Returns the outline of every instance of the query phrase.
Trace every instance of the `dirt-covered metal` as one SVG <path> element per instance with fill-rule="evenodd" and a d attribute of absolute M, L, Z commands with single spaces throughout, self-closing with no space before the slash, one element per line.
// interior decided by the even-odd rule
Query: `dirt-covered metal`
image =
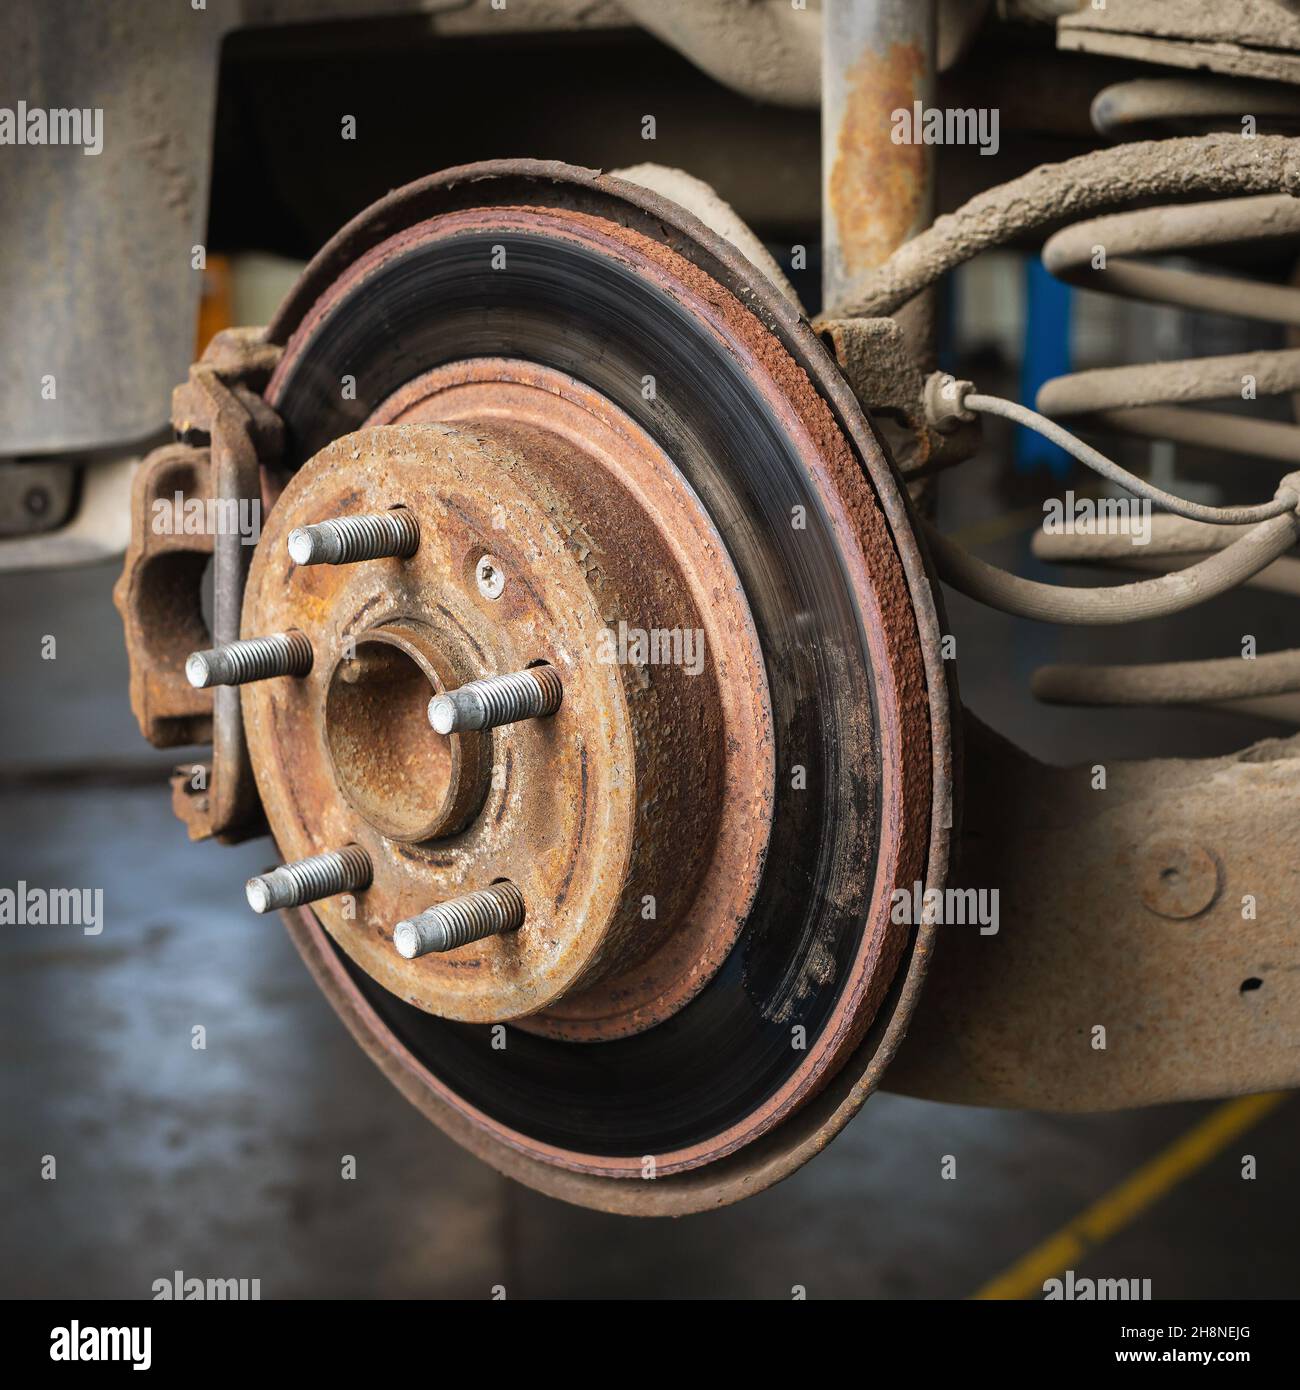
<path fill-rule="evenodd" d="M 532 235 L 579 245 L 627 266 L 658 295 L 665 295 L 743 356 L 780 417 L 803 438 L 808 475 L 839 519 L 833 522 L 844 559 L 860 574 L 860 602 L 880 614 L 875 729 L 889 751 L 883 780 L 887 875 L 878 879 L 872 914 L 886 910 L 891 883 L 929 877 L 941 863 L 949 812 L 946 677 L 939 660 L 932 594 L 895 481 L 838 373 L 787 299 L 763 283 L 733 250 L 673 205 L 644 189 L 563 166 L 514 162 L 453 172 L 403 190 L 341 233 L 310 269 L 270 333 L 290 344 L 278 380 L 290 380 L 296 358 L 324 333 L 352 291 L 381 284 L 441 237 L 453 248 L 483 228 L 523 251 Z M 675 1153 L 655 1150 L 659 1184 L 625 1183 L 619 1176 L 641 1175 L 643 1155 L 589 1159 L 507 1130 L 461 1099 L 423 1060 L 416 1063 L 418 1101 L 458 1136 L 467 1120 L 477 1152 L 540 1187 L 568 1187 L 576 1171 L 588 1203 L 630 1209 L 685 1209 L 742 1195 L 731 1187 L 743 1155 L 755 1155 L 762 1136 L 786 1132 L 784 1161 L 773 1168 L 770 1145 L 762 1141 L 764 1183 L 801 1162 L 836 1130 L 875 1084 L 911 1000 L 925 957 L 912 955 L 914 974 L 899 974 L 894 963 L 925 941 L 924 923 L 887 932 L 894 946 L 872 950 L 843 982 L 838 1022 L 819 1032 L 789 1085 L 751 1111 L 747 1122 Z M 362 421 L 376 435 L 417 418 L 471 425 L 483 448 L 510 417 L 540 408 L 527 400 L 544 382 L 513 380 L 502 362 L 472 361 L 436 370 L 397 392 L 396 405 L 368 405 Z M 297 916 L 294 933 L 339 1009 L 354 1025 L 383 999 L 364 987 L 366 1003 L 358 1012 L 353 995 L 309 917 Z M 405 1043 L 395 1015 L 389 1024 L 366 1022 L 367 1039 L 390 1075 L 399 1080 L 425 1044 Z M 510 439 L 520 461 L 509 470 L 510 482 L 527 477 L 537 440 Z M 498 533 L 490 541 L 504 567 L 506 604 L 514 568 L 528 562 L 510 556 Z M 576 513 L 596 540 L 599 520 L 611 525 L 610 508 L 589 505 Z M 729 670 L 723 686 L 735 692 L 751 683 L 742 672 Z M 560 729 L 570 703 L 571 675 L 565 672 L 565 702 L 553 721 Z M 692 1172 L 714 1173 L 722 1164 L 728 1173 L 701 1185 Z M 255 577 L 254 592 L 279 593 L 279 585 Z M 727 796 L 750 805 L 753 784 Z M 525 724 L 494 733 L 533 735 L 538 730 Z M 467 947 L 500 950 L 504 937 Z M 378 498 L 357 496 L 351 503 L 368 509 Z M 284 405 L 284 388 L 272 384 L 272 400 Z M 517 669 L 522 651 L 498 669 Z M 471 590 L 468 601 L 496 608 Z M 840 1083 L 847 1064 L 855 1080 Z M 817 1100 L 835 1096 L 829 1112 Z M 818 1115 L 810 1132 L 802 1118 Z"/>

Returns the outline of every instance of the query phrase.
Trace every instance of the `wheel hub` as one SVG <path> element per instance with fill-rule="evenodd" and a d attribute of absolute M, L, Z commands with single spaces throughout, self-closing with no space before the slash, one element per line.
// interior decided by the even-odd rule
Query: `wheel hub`
<path fill-rule="evenodd" d="M 419 377 L 376 410 L 368 427 L 330 443 L 291 479 L 270 516 L 250 574 L 243 619 L 246 631 L 304 631 L 317 656 L 307 678 L 245 686 L 243 709 L 260 792 L 281 851 L 294 860 L 354 842 L 370 854 L 375 876 L 366 891 L 317 904 L 318 917 L 353 961 L 385 989 L 432 1015 L 478 1023 L 509 1021 L 550 1036 L 587 1040 L 624 1036 L 658 1024 L 696 995 L 728 954 L 753 901 L 766 848 L 773 788 L 771 716 L 761 652 L 743 592 L 715 528 L 672 463 L 635 424 L 581 384 L 526 363 L 469 362 Z M 546 663 L 562 676 L 565 700 L 555 716 L 482 732 L 434 733 L 425 714 L 430 697 L 480 678 Z M 408 961 L 392 948 L 393 926 L 434 904 L 504 879 L 518 886 L 528 907 L 523 929 Z M 402 506 L 421 527 L 417 553 L 358 565 L 295 567 L 285 544 L 292 530 L 344 514 L 381 512 Z"/>

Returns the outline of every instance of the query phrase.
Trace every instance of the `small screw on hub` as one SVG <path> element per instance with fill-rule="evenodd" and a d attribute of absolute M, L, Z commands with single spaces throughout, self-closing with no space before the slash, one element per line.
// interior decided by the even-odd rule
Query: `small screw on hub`
<path fill-rule="evenodd" d="M 223 644 L 210 650 L 191 653 L 186 661 L 185 670 L 189 683 L 196 688 L 237 685 L 279 676 L 305 676 L 312 667 L 313 652 L 310 642 L 302 632 L 293 631 Z"/>
<path fill-rule="evenodd" d="M 413 514 L 401 507 L 387 512 L 338 518 L 294 529 L 289 535 L 287 545 L 289 555 L 297 565 L 331 564 L 336 565 L 387 557 L 408 558 L 418 549 L 420 538 L 419 523 Z"/>
<path fill-rule="evenodd" d="M 456 690 L 435 696 L 429 701 L 428 718 L 435 731 L 444 735 L 462 731 L 491 729 L 509 723 L 556 713 L 563 699 L 563 686 L 558 672 L 549 664 L 510 674 L 472 681 Z"/>
<path fill-rule="evenodd" d="M 475 575 L 478 589 L 481 595 L 491 601 L 501 597 L 505 583 L 505 576 L 498 560 L 493 555 L 483 555 L 476 564 Z"/>
<path fill-rule="evenodd" d="M 481 891 L 470 893 L 434 906 L 415 917 L 398 923 L 393 938 L 396 949 L 404 958 L 413 959 L 432 952 L 445 952 L 490 935 L 516 930 L 523 925 L 526 907 L 520 891 L 511 882 L 501 882 Z"/>
<path fill-rule="evenodd" d="M 370 886 L 373 866 L 367 853 L 359 846 L 350 845 L 340 850 L 332 851 L 282 865 L 267 873 L 249 879 L 245 885 L 249 905 L 258 913 L 305 905 L 325 897 Z"/>

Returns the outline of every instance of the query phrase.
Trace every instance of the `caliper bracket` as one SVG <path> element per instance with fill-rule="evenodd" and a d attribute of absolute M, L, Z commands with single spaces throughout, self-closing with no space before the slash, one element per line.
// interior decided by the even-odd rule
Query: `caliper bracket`
<path fill-rule="evenodd" d="M 124 622 L 129 660 L 131 703 L 144 737 L 157 748 L 210 742 L 211 761 L 181 764 L 172 775 L 173 807 L 194 840 L 213 837 L 229 844 L 264 832 L 265 828 L 246 748 L 238 687 L 194 690 L 183 672 L 190 651 L 238 639 L 244 586 L 264 503 L 263 466 L 276 463 L 282 451 L 284 427 L 260 395 L 281 352 L 257 328 L 219 332 L 173 396 L 172 421 L 178 440 L 152 452 L 137 471 L 132 494 L 132 537 L 113 597 Z M 214 576 L 211 632 L 202 610 L 203 579 L 210 563 Z"/>

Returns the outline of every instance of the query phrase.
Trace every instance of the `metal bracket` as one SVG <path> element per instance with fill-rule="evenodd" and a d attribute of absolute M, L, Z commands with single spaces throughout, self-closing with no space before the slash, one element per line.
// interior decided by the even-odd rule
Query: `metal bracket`
<path fill-rule="evenodd" d="M 181 442 L 156 449 L 142 464 L 133 487 L 131 544 L 113 597 L 124 622 L 130 660 L 132 706 L 145 737 L 157 747 L 211 741 L 212 762 L 184 764 L 172 775 L 173 807 L 194 840 L 212 837 L 229 844 L 265 832 L 246 748 L 238 688 L 194 691 L 184 676 L 184 659 L 195 648 L 238 640 L 244 586 L 252 549 L 238 526 L 213 524 L 233 515 L 241 503 L 261 511 L 263 504 L 262 465 L 275 462 L 282 452 L 283 430 L 278 417 L 260 395 L 280 354 L 259 329 L 234 329 L 218 334 L 173 395 L 173 425 Z M 210 557 L 213 573 L 213 617 L 210 634 L 202 612 L 202 582 Z M 176 523 L 176 516 L 195 500 L 202 504 L 205 523 L 194 530 Z M 173 524 L 157 526 L 157 518 L 169 516 Z"/>
<path fill-rule="evenodd" d="M 1221 759 L 1117 761 L 1105 767 L 1048 768 L 967 715 L 964 838 L 955 881 L 965 893 L 997 893 L 996 932 L 969 917 L 940 925 L 924 999 L 886 1080 L 886 1088 L 939 1101 L 1063 1112 L 1106 1111 L 1171 1101 L 1227 1096 L 1300 1085 L 1300 954 L 1294 922 L 1300 882 L 1300 737 L 1268 741 Z"/>
<path fill-rule="evenodd" d="M 978 421 L 953 421 L 951 427 L 936 428 L 927 409 L 927 384 L 898 322 L 891 317 L 824 319 L 818 322 L 818 330 L 878 433 L 882 435 L 900 473 L 909 482 L 970 458 L 979 449 L 981 433 Z"/>

